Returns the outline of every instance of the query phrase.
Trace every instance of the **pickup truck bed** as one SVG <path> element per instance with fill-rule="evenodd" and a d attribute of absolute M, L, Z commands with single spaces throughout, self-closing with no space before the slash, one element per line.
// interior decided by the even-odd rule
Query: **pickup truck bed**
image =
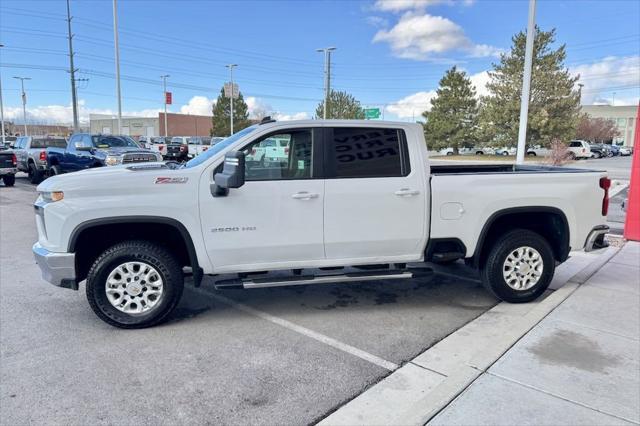
<path fill-rule="evenodd" d="M 605 171 L 594 171 L 576 168 L 559 167 L 549 166 L 520 165 L 506 164 L 459 165 L 431 165 L 431 175 L 438 175 L 463 174 L 492 174 L 537 173 L 590 173 L 594 172 L 598 173 L 602 173 Z"/>

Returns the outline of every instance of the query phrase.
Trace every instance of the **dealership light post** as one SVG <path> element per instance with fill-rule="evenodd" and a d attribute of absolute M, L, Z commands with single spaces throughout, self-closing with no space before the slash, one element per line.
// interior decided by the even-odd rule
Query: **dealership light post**
<path fill-rule="evenodd" d="M 171 76 L 169 75 L 163 75 L 159 77 L 161 77 L 163 81 L 163 87 L 164 107 L 164 118 L 165 134 L 165 138 L 169 137 L 168 136 L 167 117 L 167 96 L 166 83 L 166 79 Z"/>
<path fill-rule="evenodd" d="M 74 131 L 77 132 L 79 131 L 78 113 L 77 104 L 77 93 L 75 76 L 74 59 L 74 55 L 72 41 L 73 36 L 71 29 L 71 21 L 72 19 L 70 13 L 70 0 L 66 0 L 67 13 L 68 35 L 70 69 L 71 89 L 72 101 L 73 121 Z"/>
<path fill-rule="evenodd" d="M 115 59 L 116 79 L 116 91 L 118 107 L 118 118 L 117 122 L 118 128 L 118 134 L 121 134 L 122 109 L 121 104 L 120 70 L 119 53 L 118 31 L 117 24 L 117 0 L 113 0 L 113 18 L 114 40 Z"/>
<path fill-rule="evenodd" d="M 0 116 L 1 132 L 2 144 L 4 147 L 6 142 L 5 137 L 4 114 L 3 107 L 2 88 L 1 73 L 0 74 Z M 0 48 L 4 47 L 4 45 L 0 43 Z"/>
<path fill-rule="evenodd" d="M 323 48 L 317 49 L 317 52 L 324 52 L 324 98 L 323 119 L 327 119 L 328 109 L 328 105 L 330 93 L 330 77 L 331 73 L 330 69 L 331 65 L 331 52 L 337 49 L 334 47 Z"/>
<path fill-rule="evenodd" d="M 526 140 L 529 101 L 533 54 L 533 49 L 535 34 L 535 20 L 536 0 L 529 0 L 528 24 L 525 51 L 525 56 L 520 112 L 519 125 L 518 142 L 516 156 L 516 164 L 522 164 L 524 159 Z"/>
<path fill-rule="evenodd" d="M 24 132 L 24 136 L 27 136 L 27 131 L 26 110 L 26 95 L 24 87 L 24 81 L 27 80 L 31 80 L 31 78 L 27 77 L 22 77 L 16 76 L 13 78 L 21 80 L 21 94 L 23 110 L 23 118 Z"/>
<path fill-rule="evenodd" d="M 234 119 L 233 117 L 234 113 L 233 100 L 235 95 L 234 90 L 233 72 L 233 68 L 239 65 L 236 64 L 229 64 L 225 66 L 230 69 L 230 79 L 231 87 L 230 94 L 231 92 L 230 99 L 230 135 L 233 135 L 234 131 Z"/>

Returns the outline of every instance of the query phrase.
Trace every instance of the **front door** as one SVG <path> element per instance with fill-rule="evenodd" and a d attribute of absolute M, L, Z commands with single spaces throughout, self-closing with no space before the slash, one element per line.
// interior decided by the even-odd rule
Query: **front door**
<path fill-rule="evenodd" d="M 426 210 L 429 198 L 427 183 L 419 167 L 410 167 L 420 159 L 409 157 L 404 130 L 388 128 L 348 127 L 336 127 L 327 130 L 326 159 L 327 178 L 325 188 L 325 249 L 327 259 L 344 259 L 351 263 L 381 263 L 380 259 L 394 258 L 399 262 L 420 259 L 427 237 Z"/>
<path fill-rule="evenodd" d="M 200 213 L 207 252 L 216 272 L 264 270 L 301 266 L 324 259 L 323 236 L 323 218 L 324 182 L 321 178 L 321 169 L 318 163 L 321 159 L 320 131 L 304 128 L 284 131 L 261 137 L 242 148 L 246 157 L 246 172 L 245 183 L 241 188 L 230 189 L 227 196 L 214 197 L 201 191 Z M 272 137 L 287 139 L 290 148 L 283 162 L 265 162 L 252 158 L 251 153 L 261 149 L 263 144 L 269 144 Z M 201 181 L 201 186 L 208 186 L 212 181 L 215 171 Z"/>

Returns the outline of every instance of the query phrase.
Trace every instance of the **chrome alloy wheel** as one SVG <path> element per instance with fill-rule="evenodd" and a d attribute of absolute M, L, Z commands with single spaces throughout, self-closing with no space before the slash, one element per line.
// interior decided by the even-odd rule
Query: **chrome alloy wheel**
<path fill-rule="evenodd" d="M 163 293 L 163 281 L 158 271 L 153 267 L 147 263 L 134 261 L 123 263 L 112 270 L 107 279 L 105 287 L 107 298 L 112 305 L 118 310 L 127 314 L 134 315 L 147 314 L 157 307 L 162 299 Z"/>
<path fill-rule="evenodd" d="M 529 289 L 537 284 L 542 274 L 544 266 L 542 258 L 540 254 L 536 249 L 527 246 L 523 246 L 512 251 L 507 257 L 503 265 L 503 276 L 508 286 L 515 290 L 521 291 Z"/>

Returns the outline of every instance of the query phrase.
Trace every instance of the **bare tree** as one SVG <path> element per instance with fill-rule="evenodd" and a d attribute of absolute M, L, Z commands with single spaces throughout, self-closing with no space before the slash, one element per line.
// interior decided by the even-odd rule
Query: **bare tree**
<path fill-rule="evenodd" d="M 619 134 L 615 121 L 601 118 L 594 118 L 590 117 L 585 114 L 580 119 L 576 132 L 576 138 L 592 142 L 603 142 L 611 140 Z"/>

